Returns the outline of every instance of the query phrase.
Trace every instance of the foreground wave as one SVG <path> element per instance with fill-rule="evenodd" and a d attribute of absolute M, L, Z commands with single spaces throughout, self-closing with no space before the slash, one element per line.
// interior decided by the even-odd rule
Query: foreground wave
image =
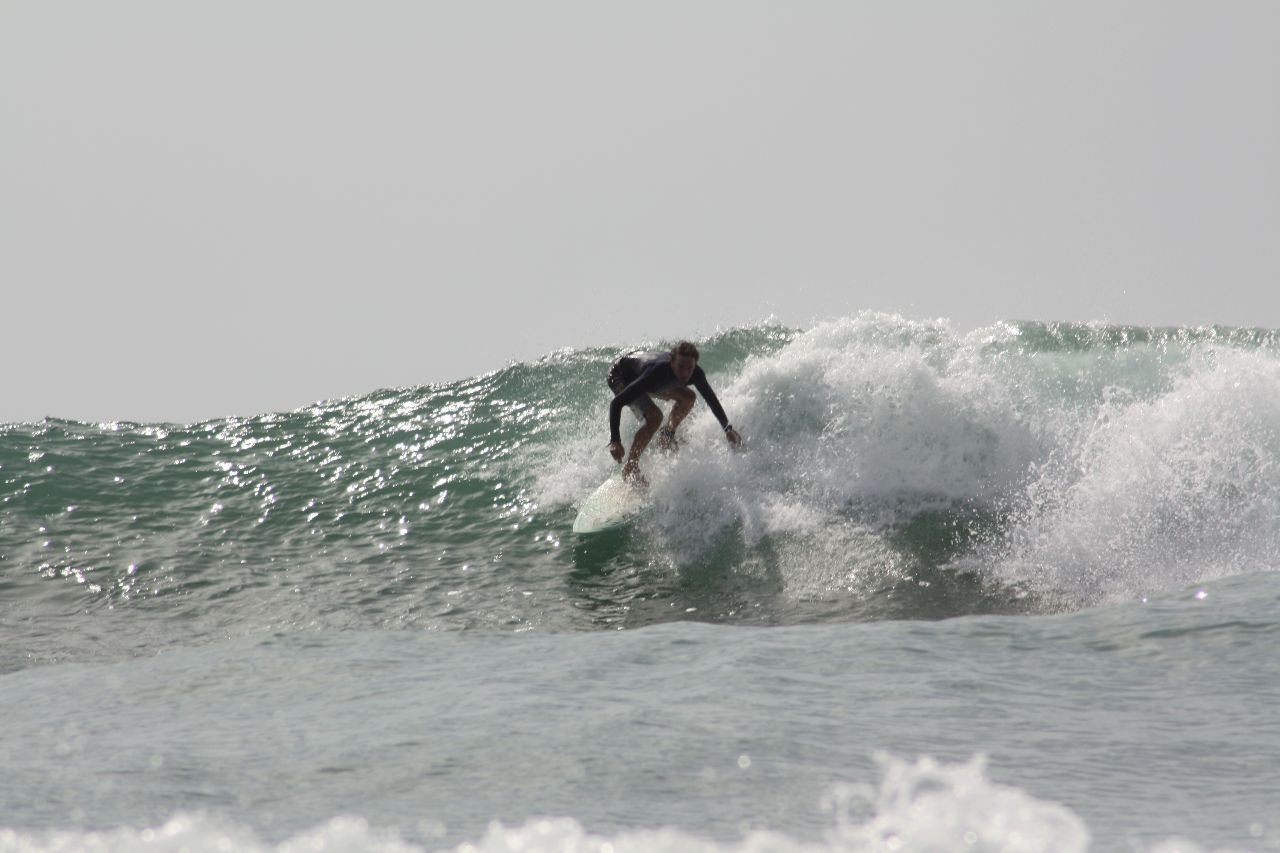
<path fill-rule="evenodd" d="M 912 762 L 881 755 L 882 779 L 879 786 L 849 785 L 832 788 L 826 806 L 834 821 L 824 840 L 808 843 L 774 831 L 748 830 L 737 842 L 718 842 L 674 828 L 640 829 L 609 835 L 594 834 L 573 818 L 544 818 L 509 827 L 495 821 L 481 838 L 450 847 L 407 841 L 398 830 L 376 828 L 360 817 L 339 817 L 277 843 L 266 841 L 248 828 L 204 814 L 180 814 L 155 827 L 94 832 L 79 831 L 23 832 L 0 828 L 0 852 L 39 853 L 74 849 L 94 853 L 130 853 L 134 851 L 275 851 L 279 853 L 306 850 L 401 853 L 448 849 L 463 853 L 661 853 L 665 852 L 740 853 L 934 853 L 963 850 L 979 853 L 1082 853 L 1092 847 L 1090 832 L 1081 819 L 1065 807 L 1030 796 L 1026 792 L 989 781 L 982 757 L 951 766 L 925 757 Z M 1198 853 L 1204 849 L 1186 839 L 1170 838 L 1146 846 L 1129 839 L 1127 848 L 1155 853 Z M 443 822 L 423 818 L 411 834 L 428 838 L 446 832 Z M 1253 837 L 1264 844 L 1264 827 L 1256 823 Z M 1112 847 L 1121 839 L 1098 839 L 1102 847 Z"/>
<path fill-rule="evenodd" d="M 27 642 L 5 652 L 27 660 L 80 658 L 113 648 L 112 612 L 132 613 L 130 649 L 168 642 L 178 619 L 187 639 L 305 628 L 388 627 L 581 630 L 688 619 L 768 624 L 1052 611 L 1136 598 L 1226 576 L 1275 570 L 1280 561 L 1280 340 L 1273 331 L 1232 329 L 1167 329 L 1010 322 L 960 334 L 946 324 L 862 313 L 802 332 L 773 326 L 733 329 L 701 342 L 703 365 L 749 445 L 741 454 L 729 453 L 705 411 L 696 412 L 679 455 L 647 460 L 655 508 L 629 531 L 582 541 L 569 532 L 576 503 L 608 474 L 605 373 L 615 349 L 568 350 L 457 383 L 376 392 L 290 411 L 183 425 L 47 421 L 0 427 L 0 570 L 7 594 L 25 602 L 21 615 L 6 611 L 0 629 Z"/>
<path fill-rule="evenodd" d="M 594 835 L 572 818 L 531 820 L 521 826 L 492 825 L 482 838 L 453 847 L 460 853 L 484 853 L 516 850 L 597 853 L 636 851 L 779 851 L 903 851 L 971 850 L 1010 853 L 1071 853 L 1088 849 L 1090 835 L 1081 820 L 1064 807 L 1040 801 L 1019 790 L 989 782 L 981 758 L 950 767 L 925 757 L 913 763 L 887 757 L 881 759 L 884 777 L 878 790 L 868 786 L 842 786 L 832 789 L 827 806 L 835 821 L 823 843 L 805 843 L 776 832 L 748 831 L 739 843 L 719 843 L 673 828 L 634 830 L 611 836 Z M 28 853 L 72 849 L 110 853 L 143 849 L 159 851 L 268 851 L 318 850 L 399 853 L 437 848 L 407 842 L 396 832 L 371 828 L 365 819 L 340 817 L 277 844 L 265 842 L 248 829 L 202 814 L 183 814 L 157 827 L 99 832 L 61 831 L 29 834 L 0 829 L 0 850 Z M 435 819 L 425 819 L 414 829 L 419 836 L 443 835 L 446 827 Z"/>

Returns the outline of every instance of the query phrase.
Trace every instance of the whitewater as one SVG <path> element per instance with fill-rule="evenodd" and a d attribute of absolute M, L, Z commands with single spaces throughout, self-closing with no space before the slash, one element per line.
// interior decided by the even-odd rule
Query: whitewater
<path fill-rule="evenodd" d="M 624 350 L 670 346 L 662 339 L 563 351 L 453 383 L 376 391 L 295 409 L 186 424 L 47 420 L 0 428 L 0 850 L 806 850 L 895 851 L 1280 850 L 1280 518 L 1280 331 L 1237 328 L 1162 328 L 1011 321 L 963 332 L 946 323 L 864 312 L 799 330 L 772 324 L 726 329 L 697 341 L 706 373 L 745 445 L 734 451 L 702 403 L 682 428 L 680 452 L 645 454 L 651 506 L 629 528 L 584 538 L 570 532 L 578 503 L 609 475 L 606 372 Z"/>

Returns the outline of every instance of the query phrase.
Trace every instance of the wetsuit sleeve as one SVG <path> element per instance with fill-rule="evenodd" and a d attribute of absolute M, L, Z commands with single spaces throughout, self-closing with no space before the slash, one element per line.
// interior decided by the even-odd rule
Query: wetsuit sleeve
<path fill-rule="evenodd" d="M 620 433 L 620 422 L 622 409 L 625 404 L 622 400 L 622 395 L 629 389 L 625 389 L 614 397 L 610 405 L 609 419 L 610 429 L 610 443 L 621 442 Z"/>
<path fill-rule="evenodd" d="M 709 384 L 701 367 L 697 367 L 691 379 L 691 384 L 695 387 L 719 422 L 722 428 L 727 428 L 730 423 L 716 395 Z"/>

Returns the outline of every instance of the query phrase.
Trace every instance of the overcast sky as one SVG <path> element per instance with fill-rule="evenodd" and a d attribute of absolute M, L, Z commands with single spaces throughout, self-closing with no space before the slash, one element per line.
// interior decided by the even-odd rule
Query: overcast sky
<path fill-rule="evenodd" d="M 421 2 L 0 0 L 0 307 L 6 347 L 0 375 L 0 419 L 181 420 L 289 409 L 318 399 L 470 376 L 561 348 L 696 336 L 772 317 L 793 327 L 870 308 L 952 320 L 961 330 L 1004 319 L 1280 326 L 1280 2 L 1141 0 L 869 2 L 601 2 Z"/>

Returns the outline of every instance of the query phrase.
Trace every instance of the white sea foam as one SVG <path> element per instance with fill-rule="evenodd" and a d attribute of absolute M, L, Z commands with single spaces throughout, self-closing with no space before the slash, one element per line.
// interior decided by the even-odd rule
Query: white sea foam
<path fill-rule="evenodd" d="M 1280 382 L 1280 361 L 1260 353 L 1211 350 L 1195 354 L 1185 375 L 1177 378 L 1168 392 L 1144 400 L 1118 390 L 1097 407 L 1094 419 L 1081 430 L 1072 449 L 1044 465 L 1028 492 L 1028 505 L 997 568 L 1006 577 L 1033 580 L 1091 601 L 1129 598 L 1218 577 L 1280 568 Z"/>
<path fill-rule="evenodd" d="M 1267 346 L 1241 345 L 1207 333 L 1171 334 L 1074 327 L 1071 337 L 1012 323 L 960 334 L 943 321 L 922 322 L 867 312 L 819 325 L 775 352 L 750 357 L 734 375 L 713 377 L 725 408 L 748 441 L 744 452 L 732 454 L 703 406 L 683 431 L 686 447 L 672 460 L 646 455 L 656 507 L 648 528 L 652 541 L 674 555 L 696 556 L 716 543 L 716 532 L 732 528 L 750 547 L 767 535 L 804 541 L 811 556 L 789 573 L 788 586 L 799 590 L 892 564 L 882 549 L 853 549 L 873 562 L 854 564 L 842 544 L 894 530 L 923 512 L 972 507 L 1005 518 L 1001 539 L 961 562 L 1001 581 L 1043 587 L 1087 603 L 1129 597 L 1224 575 L 1280 568 L 1280 392 L 1280 361 Z M 599 437 L 605 411 L 603 399 L 587 427 L 570 432 L 550 461 L 536 467 L 543 501 L 555 505 L 587 493 L 611 468 Z"/>
<path fill-rule="evenodd" d="M 994 497 L 1010 490 L 1038 450 L 1000 375 L 976 358 L 972 345 L 943 323 L 914 323 L 878 315 L 861 315 L 826 324 L 800 336 L 776 356 L 752 360 L 725 393 L 726 404 L 749 429 L 754 452 L 747 457 L 748 481 L 758 492 L 783 492 L 829 507 L 842 507 L 856 501 L 908 498 L 921 501 Z M 698 428 L 714 431 L 714 425 L 703 419 Z"/>

